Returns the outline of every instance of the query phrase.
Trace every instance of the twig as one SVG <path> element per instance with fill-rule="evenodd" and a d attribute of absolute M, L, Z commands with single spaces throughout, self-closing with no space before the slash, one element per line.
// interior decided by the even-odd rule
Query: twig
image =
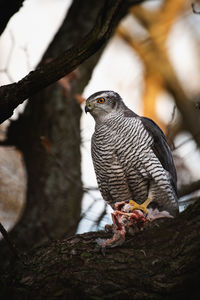
<path fill-rule="evenodd" d="M 10 240 L 8 234 L 6 230 L 0 221 L 0 231 L 6 242 L 13 255 L 16 259 L 19 259 L 19 256 L 18 251 L 14 245 Z"/>
<path fill-rule="evenodd" d="M 100 223 L 106 214 L 107 213 L 106 210 L 107 205 L 105 203 L 103 211 L 101 213 L 98 217 L 96 221 L 95 222 L 97 227 L 99 227 Z"/>
<path fill-rule="evenodd" d="M 199 202 L 200 198 L 199 196 L 192 196 L 194 197 L 190 197 L 186 199 L 179 201 L 179 206 L 188 206 L 189 204 L 193 204 L 194 202 L 198 200 Z"/>
<path fill-rule="evenodd" d="M 194 14 L 200 14 L 200 11 L 197 11 L 195 8 L 195 4 L 193 3 L 190 5 L 192 6 L 192 10 Z"/>
<path fill-rule="evenodd" d="M 189 142 L 194 140 L 194 135 L 193 137 L 189 137 L 189 138 L 182 142 L 173 149 L 173 151 L 178 150 L 176 149 L 180 148 Z M 196 137 L 200 136 L 200 132 L 199 132 L 195 134 L 195 138 Z"/>
<path fill-rule="evenodd" d="M 96 186 L 97 187 L 93 186 L 86 186 L 88 187 L 83 187 L 83 191 L 85 192 L 92 191 L 97 191 L 100 189 Z"/>
<path fill-rule="evenodd" d="M 189 194 L 194 192 L 198 190 L 200 190 L 200 180 L 196 180 L 198 181 L 195 181 L 186 185 L 184 185 L 181 187 L 180 188 L 178 192 L 179 197 L 181 197 Z"/>
<path fill-rule="evenodd" d="M 49 63 L 41 65 L 34 71 L 31 72 L 18 82 L 0 87 L 0 123 L 11 117 L 14 109 L 28 98 L 41 90 L 74 70 L 79 65 L 99 50 L 111 36 L 115 28 L 121 17 L 125 15 L 130 5 L 125 0 L 110 0 L 106 1 L 97 18 L 96 23 L 92 30 L 76 44 L 66 50 L 60 55 Z"/>
<path fill-rule="evenodd" d="M 175 118 L 176 110 L 177 108 L 175 104 L 173 107 L 172 115 L 171 113 L 171 119 L 169 123 L 167 124 L 166 129 L 166 137 L 168 141 L 169 142 L 172 149 L 175 149 L 174 143 L 170 134 L 171 129 L 173 125 Z"/>

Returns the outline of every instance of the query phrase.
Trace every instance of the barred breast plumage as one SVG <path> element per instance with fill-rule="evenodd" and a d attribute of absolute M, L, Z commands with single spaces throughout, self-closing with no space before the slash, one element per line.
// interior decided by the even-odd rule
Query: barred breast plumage
<path fill-rule="evenodd" d="M 87 99 L 86 110 L 90 112 L 96 121 L 95 130 L 92 139 L 92 155 L 96 176 L 100 191 L 104 199 L 112 206 L 116 202 L 133 200 L 140 204 L 144 202 L 151 192 L 152 202 L 150 205 L 155 205 L 162 210 L 167 210 L 170 214 L 175 215 L 178 208 L 176 186 L 176 172 L 170 150 L 163 133 L 157 125 L 151 120 L 137 115 L 126 107 L 120 96 L 116 93 L 111 91 L 102 91 L 94 94 Z"/>

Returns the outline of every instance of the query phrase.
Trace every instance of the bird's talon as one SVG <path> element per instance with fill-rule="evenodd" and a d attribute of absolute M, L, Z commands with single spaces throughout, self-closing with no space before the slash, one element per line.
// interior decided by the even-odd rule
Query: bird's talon
<path fill-rule="evenodd" d="M 148 212 L 147 207 L 151 201 L 149 197 L 144 203 L 140 204 L 139 204 L 132 200 L 129 201 L 129 205 L 131 206 L 130 209 L 130 211 L 136 210 L 137 209 L 143 211 L 147 216 Z"/>

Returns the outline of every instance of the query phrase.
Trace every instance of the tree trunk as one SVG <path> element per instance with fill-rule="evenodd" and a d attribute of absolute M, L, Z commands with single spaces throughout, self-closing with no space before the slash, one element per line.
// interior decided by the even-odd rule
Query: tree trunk
<path fill-rule="evenodd" d="M 200 228 L 200 199 L 175 219 L 166 219 L 158 226 L 151 226 L 126 239 L 125 243 L 120 247 L 107 250 L 105 258 L 100 253 L 95 240 L 99 237 L 108 237 L 108 234 L 101 232 L 94 232 L 81 235 L 77 235 L 61 241 L 56 241 L 44 247 L 37 248 L 15 264 L 9 275 L 5 276 L 2 281 L 4 286 L 1 290 L 2 299 L 81 299 L 149 299 L 168 299 L 173 300 L 198 299 L 200 291 L 200 262 L 199 258 L 200 248 L 199 232 Z"/>
<path fill-rule="evenodd" d="M 1 123 L 11 117 L 15 108 L 29 97 L 35 94 L 61 78 L 72 71 L 87 59 L 93 55 L 108 41 L 121 18 L 126 14 L 129 7 L 133 4 L 137 4 L 145 0 L 104 0 L 100 4 L 98 0 L 91 2 L 90 10 L 88 10 L 85 16 L 86 17 L 85 21 L 86 27 L 90 22 L 90 12 L 92 17 L 96 17 L 93 23 L 93 28 L 84 36 L 79 37 L 78 42 L 71 47 L 64 50 L 61 47 L 60 53 L 56 58 L 46 64 L 44 64 L 24 77 L 19 82 L 6 85 L 0 87 L 0 123 Z M 81 8 L 81 1 L 76 0 L 76 12 L 77 14 L 71 25 L 79 23 L 82 14 L 79 15 L 79 6 Z M 102 9 L 100 9 L 98 15 L 95 14 L 96 8 L 103 3 Z M 68 29 L 72 30 L 73 26 Z M 85 2 L 82 2 L 83 6 Z"/>
<path fill-rule="evenodd" d="M 17 146 L 23 153 L 28 178 L 27 195 L 27 202 L 24 213 L 21 219 L 14 229 L 10 233 L 10 239 L 14 241 L 20 249 L 26 250 L 31 248 L 36 245 L 51 239 L 60 238 L 65 234 L 75 232 L 80 214 L 82 194 L 82 189 L 80 163 L 80 121 L 81 111 L 80 106 L 76 100 L 76 94 L 82 93 L 83 89 L 90 78 L 93 69 L 101 53 L 98 53 L 85 62 L 72 74 L 66 77 L 42 91 L 29 100 L 24 112 L 17 121 L 12 121 L 8 133 L 8 138 L 9 142 Z M 58 55 L 60 49 L 69 47 L 88 32 L 92 28 L 102 3 L 96 3 L 92 10 L 93 0 L 84 1 L 84 6 L 81 1 L 75 0 L 64 22 L 47 51 L 42 60 L 43 64 Z M 7 248 L 4 241 L 1 241 L 0 256 L 5 262 L 5 255 Z"/>
<path fill-rule="evenodd" d="M 60 238 L 69 233 L 71 234 L 75 232 L 80 213 L 82 194 L 82 189 L 80 163 L 80 126 L 79 122 L 81 113 L 80 106 L 75 99 L 79 93 L 81 93 L 90 78 L 92 71 L 100 55 L 100 51 L 87 60 L 76 70 L 56 83 L 43 90 L 29 100 L 24 112 L 17 121 L 13 121 L 10 126 L 8 132 L 8 143 L 15 145 L 21 150 L 23 154 L 28 177 L 27 198 L 27 202 L 24 213 L 21 219 L 14 229 L 9 234 L 11 240 L 16 244 L 19 249 L 26 251 L 34 246 L 47 242 L 48 240 Z M 69 12 L 60 29 L 44 56 L 40 65 L 47 63 L 55 58 L 61 50 L 71 46 L 75 44 L 93 28 L 100 11 L 103 13 L 102 8 L 106 7 L 105 1 L 98 1 L 88 0 L 86 1 L 74 0 Z M 2 241 L 0 250 L 1 264 L 6 266 L 7 260 L 6 258 L 7 248 L 5 241 Z M 113 30 L 119 20 L 125 15 L 127 4 L 117 17 L 117 20 L 111 30 Z"/>

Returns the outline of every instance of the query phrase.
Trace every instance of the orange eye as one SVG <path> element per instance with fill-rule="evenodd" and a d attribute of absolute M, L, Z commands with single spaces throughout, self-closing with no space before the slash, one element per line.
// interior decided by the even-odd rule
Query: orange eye
<path fill-rule="evenodd" d="M 104 98 L 100 98 L 96 101 L 101 104 L 105 102 L 105 99 Z"/>

